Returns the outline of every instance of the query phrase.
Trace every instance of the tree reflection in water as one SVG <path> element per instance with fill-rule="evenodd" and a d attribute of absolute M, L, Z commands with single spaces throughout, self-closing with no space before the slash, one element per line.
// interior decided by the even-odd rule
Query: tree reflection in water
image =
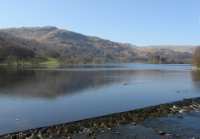
<path fill-rule="evenodd" d="M 77 93 L 81 90 L 82 92 L 84 89 L 95 88 L 111 84 L 111 83 L 120 82 L 129 78 L 130 71 L 123 72 L 123 77 L 122 75 L 121 77 L 122 72 L 118 71 L 74 71 L 40 70 L 29 70 L 17 69 L 11 70 L 1 68 L 0 71 L 1 78 L 0 79 L 0 95 L 5 95 L 23 97 L 34 97 L 53 98 L 57 96 L 75 94 L 73 93 Z M 113 76 L 110 79 L 109 76 Z M 118 78 L 113 78 L 115 76 Z"/>
<path fill-rule="evenodd" d="M 192 71 L 191 73 L 194 86 L 198 89 L 200 89 L 200 70 L 194 70 L 196 71 Z"/>

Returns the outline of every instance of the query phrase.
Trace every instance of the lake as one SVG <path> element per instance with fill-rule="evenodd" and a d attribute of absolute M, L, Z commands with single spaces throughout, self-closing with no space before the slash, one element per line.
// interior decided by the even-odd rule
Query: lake
<path fill-rule="evenodd" d="M 169 65 L 139 64 L 113 64 L 111 65 L 89 65 L 69 66 L 54 68 L 44 68 L 46 67 L 17 69 L 0 66 L 0 134 L 8 133 L 27 129 L 74 121 L 113 113 L 126 111 L 153 105 L 180 100 L 185 98 L 200 97 L 200 72 L 192 71 L 192 65 L 181 65 L 173 64 Z"/>

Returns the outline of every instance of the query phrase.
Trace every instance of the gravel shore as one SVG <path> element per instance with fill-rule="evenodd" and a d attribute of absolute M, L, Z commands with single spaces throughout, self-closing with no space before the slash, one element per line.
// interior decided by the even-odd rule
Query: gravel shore
<path fill-rule="evenodd" d="M 181 101 L 153 106 L 126 112 L 113 114 L 101 117 L 95 118 L 69 123 L 29 130 L 0 136 L 1 139 L 72 139 L 70 138 L 79 139 L 93 138 L 106 139 L 111 139 L 109 138 L 119 139 L 123 138 L 148 139 L 167 138 L 165 139 L 182 138 L 192 138 L 190 139 L 200 138 L 200 120 L 200 98 L 195 98 L 191 99 L 185 99 Z"/>

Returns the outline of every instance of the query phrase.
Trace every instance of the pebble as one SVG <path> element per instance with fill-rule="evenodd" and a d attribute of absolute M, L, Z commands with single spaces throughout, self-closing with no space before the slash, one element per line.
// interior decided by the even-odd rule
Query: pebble
<path fill-rule="evenodd" d="M 47 137 L 51 137 L 59 134 L 59 135 L 64 133 L 64 135 L 67 139 L 71 139 L 70 135 L 82 133 L 85 134 L 90 135 L 90 137 L 94 137 L 96 132 L 99 131 L 103 133 L 108 130 L 111 130 L 113 134 L 120 134 L 120 132 L 118 131 L 112 131 L 113 127 L 121 123 L 136 125 L 137 121 L 141 121 L 145 118 L 149 118 L 147 117 L 152 115 L 158 117 L 161 115 L 172 114 L 172 115 L 177 114 L 178 119 L 179 118 L 183 118 L 183 117 L 182 113 L 192 111 L 200 111 L 200 101 L 195 101 L 185 100 L 185 102 L 175 103 L 171 103 L 175 105 L 161 105 L 165 107 L 155 107 L 147 109 L 142 109 L 138 111 L 135 112 L 137 113 L 131 112 L 117 115 L 118 117 L 117 119 L 115 116 L 111 116 L 111 120 L 107 119 L 100 119 L 96 121 L 92 121 L 92 124 L 90 124 L 90 121 L 83 123 L 87 125 L 88 126 L 82 126 L 81 121 L 79 124 L 80 128 L 77 129 L 77 132 L 73 132 L 73 134 L 70 133 L 72 132 L 68 132 L 70 126 L 65 126 L 64 124 L 61 126 L 55 126 L 47 128 L 41 129 L 30 130 L 30 131 L 24 133 L 20 132 L 18 134 L 14 135 L 11 134 L 6 136 L 13 137 L 13 139 L 20 137 L 24 139 L 44 139 Z M 159 131 L 157 129 L 159 135 L 164 136 L 170 136 L 170 134 L 165 133 L 167 132 Z M 16 122 L 17 121 L 21 119 L 16 118 Z M 166 108 L 167 112 L 164 112 Z M 172 111 L 167 111 L 170 109 Z"/>
<path fill-rule="evenodd" d="M 162 136 L 166 135 L 166 132 L 162 131 L 157 132 L 160 133 L 158 134 Z"/>
<path fill-rule="evenodd" d="M 84 128 L 83 131 L 83 133 L 90 133 L 92 131 L 88 128 Z"/>
<path fill-rule="evenodd" d="M 182 109 L 178 111 L 180 112 L 178 113 L 181 113 L 186 112 L 184 111 L 186 110 Z"/>

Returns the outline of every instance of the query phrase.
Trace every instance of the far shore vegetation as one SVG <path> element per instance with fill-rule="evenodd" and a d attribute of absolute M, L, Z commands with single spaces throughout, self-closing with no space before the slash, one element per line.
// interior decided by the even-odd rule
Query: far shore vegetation
<path fill-rule="evenodd" d="M 154 64 L 191 64 L 191 60 L 192 58 L 186 58 L 182 61 L 175 58 L 163 56 L 162 53 L 157 53 L 153 54 L 146 59 L 135 59 L 131 60 L 126 58 L 122 59 L 121 57 L 119 58 L 115 58 L 108 56 L 94 57 L 96 56 L 88 56 L 80 55 L 82 56 L 77 55 L 73 55 L 71 54 L 70 56 L 62 57 L 58 55 L 49 54 L 41 53 L 43 54 L 38 54 L 37 52 L 27 48 L 15 47 L 0 47 L 0 65 L 17 66 L 47 66 L 49 67 L 62 65 L 89 64 L 94 64 L 115 63 L 129 63 L 134 62 Z M 200 47 L 197 47 L 194 52 L 193 56 L 193 63 L 196 67 L 200 68 Z"/>
<path fill-rule="evenodd" d="M 49 67 L 63 65 L 69 65 L 88 64 L 96 64 L 115 63 L 130 63 L 132 62 L 123 61 L 107 60 L 106 58 L 96 59 L 98 58 L 88 59 L 81 59 L 80 57 L 74 58 L 69 58 L 63 59 L 55 57 L 38 57 L 36 56 L 32 57 L 26 56 L 28 57 L 21 56 L 17 56 L 9 55 L 9 56 L 2 58 L 2 60 L 0 56 L 0 65 L 13 66 L 47 66 Z M 190 60 L 189 60 L 184 63 L 178 63 L 174 61 L 168 62 L 163 61 L 163 59 L 159 57 L 150 57 L 148 61 L 142 60 L 135 61 L 135 63 L 139 63 L 158 64 L 187 64 L 191 63 Z M 193 57 L 193 62 L 195 66 L 200 67 L 200 49 L 198 54 L 197 52 L 196 52 Z M 133 61 L 132 63 L 134 63 Z"/>
<path fill-rule="evenodd" d="M 0 62 L 0 65 L 13 66 L 38 66 L 42 65 L 49 66 L 57 66 L 61 64 L 61 61 L 57 60 L 59 59 L 49 57 L 47 58 L 37 57 L 39 58 L 30 58 L 20 59 L 14 56 L 10 56 L 5 60 Z"/>

